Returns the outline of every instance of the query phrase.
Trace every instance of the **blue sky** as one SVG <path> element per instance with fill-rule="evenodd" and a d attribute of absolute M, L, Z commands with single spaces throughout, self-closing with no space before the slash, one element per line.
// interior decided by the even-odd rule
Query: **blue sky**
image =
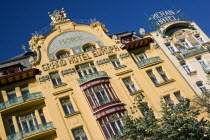
<path fill-rule="evenodd" d="M 33 32 L 42 30 L 44 27 L 48 27 L 51 21 L 48 15 L 48 11 L 52 13 L 55 9 L 65 8 L 69 19 L 78 19 L 87 20 L 91 18 L 95 18 L 102 23 L 104 23 L 109 31 L 109 34 L 124 31 L 134 31 L 139 32 L 139 28 L 145 28 L 147 32 L 150 31 L 148 25 L 147 18 L 144 13 L 151 14 L 162 10 L 177 9 L 181 9 L 184 11 L 185 15 L 189 17 L 189 19 L 195 21 L 208 36 L 210 36 L 210 17 L 209 19 L 210 7 L 209 9 L 210 1 L 208 0 L 141 0 L 76 0 L 34 0 L 36 1 L 28 0 L 9 0 L 5 1 L 1 0 L 0 5 L 1 20 L 0 23 L 1 31 L 0 38 L 1 44 L 0 61 L 3 61 L 18 55 L 24 52 L 22 49 L 22 44 L 29 48 L 28 42 L 31 38 Z"/>

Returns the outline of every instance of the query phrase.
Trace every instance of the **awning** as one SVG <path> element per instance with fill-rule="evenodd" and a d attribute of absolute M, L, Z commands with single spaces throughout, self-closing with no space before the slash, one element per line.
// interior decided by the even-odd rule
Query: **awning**
<path fill-rule="evenodd" d="M 36 76 L 34 75 L 40 70 L 36 69 L 31 69 L 29 70 L 28 70 L 12 74 L 6 76 L 0 77 L 0 86 L 11 83 L 22 80 L 29 78 Z"/>
<path fill-rule="evenodd" d="M 137 48 L 145 46 L 147 46 L 149 43 L 150 42 L 152 41 L 152 38 L 148 37 L 149 38 L 143 38 L 145 39 L 138 40 L 123 44 L 121 47 L 121 49 L 131 50 Z"/>

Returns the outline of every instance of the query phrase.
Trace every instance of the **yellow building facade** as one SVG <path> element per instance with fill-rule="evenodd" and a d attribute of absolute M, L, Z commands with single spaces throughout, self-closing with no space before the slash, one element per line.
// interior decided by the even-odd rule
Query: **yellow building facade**
<path fill-rule="evenodd" d="M 95 22 L 89 25 L 85 25 L 77 24 L 67 19 L 64 9 L 57 11 L 57 17 L 50 15 L 54 29 L 44 36 L 33 36 L 29 43 L 33 54 L 27 53 L 20 57 L 2 63 L 0 68 L 3 75 L 0 80 L 1 84 L 0 109 L 0 136 L 2 140 L 39 139 L 54 140 L 103 140 L 110 139 L 114 135 L 119 135 L 123 136 L 123 125 L 122 118 L 126 109 L 130 114 L 130 108 L 134 102 L 135 95 L 142 93 L 145 97 L 145 106 L 153 108 L 156 117 L 160 117 L 160 106 L 161 96 L 165 100 L 170 102 L 170 107 L 173 108 L 175 104 L 183 101 L 183 98 L 193 98 L 195 93 L 164 52 L 151 35 L 146 35 L 142 37 L 133 33 L 123 32 L 110 35 L 105 34 L 108 32 L 103 23 Z M 138 112 L 135 117 L 144 116 L 144 112 Z M 23 68 L 26 62 L 30 62 L 28 69 Z M 15 68 L 14 72 L 8 69 Z"/>

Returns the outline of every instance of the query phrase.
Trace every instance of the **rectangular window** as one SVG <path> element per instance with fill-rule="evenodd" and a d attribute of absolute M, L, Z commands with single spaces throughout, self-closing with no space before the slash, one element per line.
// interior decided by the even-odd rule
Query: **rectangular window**
<path fill-rule="evenodd" d="M 95 66 L 93 62 L 89 63 L 83 64 L 82 65 L 76 66 L 76 69 L 78 73 L 81 78 L 85 76 L 90 74 L 97 73 L 97 68 L 96 70 Z"/>
<path fill-rule="evenodd" d="M 43 109 L 39 109 L 41 110 L 38 110 L 42 123 L 42 124 L 46 124 L 47 123 L 46 120 L 45 115 L 44 117 Z"/>
<path fill-rule="evenodd" d="M 166 44 L 166 46 L 169 50 L 171 53 L 175 53 L 176 52 L 174 48 L 171 44 Z"/>
<path fill-rule="evenodd" d="M 60 77 L 58 72 L 54 72 L 56 73 L 51 73 L 50 75 L 53 85 L 56 86 L 63 84 L 63 83 Z"/>
<path fill-rule="evenodd" d="M 199 63 L 204 67 L 208 67 L 208 66 L 201 57 L 198 57 L 196 58 Z"/>
<path fill-rule="evenodd" d="M 184 39 L 185 40 L 180 40 L 184 47 L 188 49 L 189 48 L 191 48 L 190 44 Z"/>
<path fill-rule="evenodd" d="M 141 51 L 135 54 L 135 55 L 138 61 L 141 61 L 147 59 L 147 55 L 146 55 L 145 51 Z"/>
<path fill-rule="evenodd" d="M 147 117 L 148 116 L 149 108 L 148 104 L 146 103 L 141 103 L 139 107 L 140 111 L 144 117 Z"/>
<path fill-rule="evenodd" d="M 168 81 L 169 80 L 167 76 L 166 75 L 166 74 L 161 67 L 157 68 L 156 69 L 164 81 Z"/>
<path fill-rule="evenodd" d="M 192 73 L 191 69 L 189 67 L 186 63 L 183 63 L 181 64 L 184 69 L 188 74 Z"/>
<path fill-rule="evenodd" d="M 133 82 L 131 79 L 132 78 L 126 78 L 124 79 L 123 80 L 123 81 L 128 90 L 131 94 L 138 91 Z"/>
<path fill-rule="evenodd" d="M 20 86 L 20 88 L 22 95 L 25 101 L 26 100 L 30 98 L 30 93 L 28 87 L 28 85 L 22 85 L 24 86 Z"/>
<path fill-rule="evenodd" d="M 116 56 L 110 56 L 109 58 L 116 69 L 117 68 L 122 66 L 122 65 L 119 60 Z"/>
<path fill-rule="evenodd" d="M 78 128 L 73 130 L 72 131 L 72 132 L 74 136 L 75 140 L 88 140 L 88 139 L 85 132 L 83 128 Z"/>
<path fill-rule="evenodd" d="M 69 97 L 64 98 L 60 99 L 61 104 L 63 109 L 65 113 L 65 115 L 69 115 L 75 113 L 74 109 L 71 102 Z"/>
<path fill-rule="evenodd" d="M 196 83 L 197 85 L 203 93 L 207 93 L 208 92 L 207 88 L 203 85 L 203 82 L 198 82 Z"/>
<path fill-rule="evenodd" d="M 16 134 L 15 129 L 12 119 L 9 119 L 8 122 L 8 124 L 10 131 L 11 134 L 15 134 L 15 132 Z"/>
<path fill-rule="evenodd" d="M 165 96 L 163 97 L 166 102 L 170 107 L 172 109 L 174 109 L 175 106 L 173 101 L 171 99 L 169 95 L 167 96 Z"/>
<path fill-rule="evenodd" d="M 17 97 L 15 89 L 8 89 L 7 91 L 7 95 L 9 100 L 17 100 Z"/>
<path fill-rule="evenodd" d="M 175 92 L 174 94 L 176 98 L 177 98 L 180 103 L 183 103 L 184 102 L 184 98 L 181 96 L 180 92 Z"/>
<path fill-rule="evenodd" d="M 198 41 L 198 42 L 202 44 L 206 42 L 198 35 L 195 36 L 195 37 Z"/>
<path fill-rule="evenodd" d="M 152 71 L 147 71 L 147 73 L 150 78 L 155 85 L 158 85 L 159 83 L 155 75 L 154 75 Z"/>

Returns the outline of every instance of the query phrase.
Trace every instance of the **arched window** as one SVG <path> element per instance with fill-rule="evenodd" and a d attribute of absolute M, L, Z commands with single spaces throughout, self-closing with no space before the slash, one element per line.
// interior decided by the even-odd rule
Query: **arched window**
<path fill-rule="evenodd" d="M 83 51 L 85 52 L 90 51 L 96 49 L 98 45 L 96 44 L 98 43 L 92 42 L 88 43 L 87 43 L 82 46 Z"/>
<path fill-rule="evenodd" d="M 55 54 L 57 59 L 65 58 L 71 55 L 69 50 L 63 49 L 64 50 L 59 50 L 59 51 L 55 53 L 57 54 Z"/>

